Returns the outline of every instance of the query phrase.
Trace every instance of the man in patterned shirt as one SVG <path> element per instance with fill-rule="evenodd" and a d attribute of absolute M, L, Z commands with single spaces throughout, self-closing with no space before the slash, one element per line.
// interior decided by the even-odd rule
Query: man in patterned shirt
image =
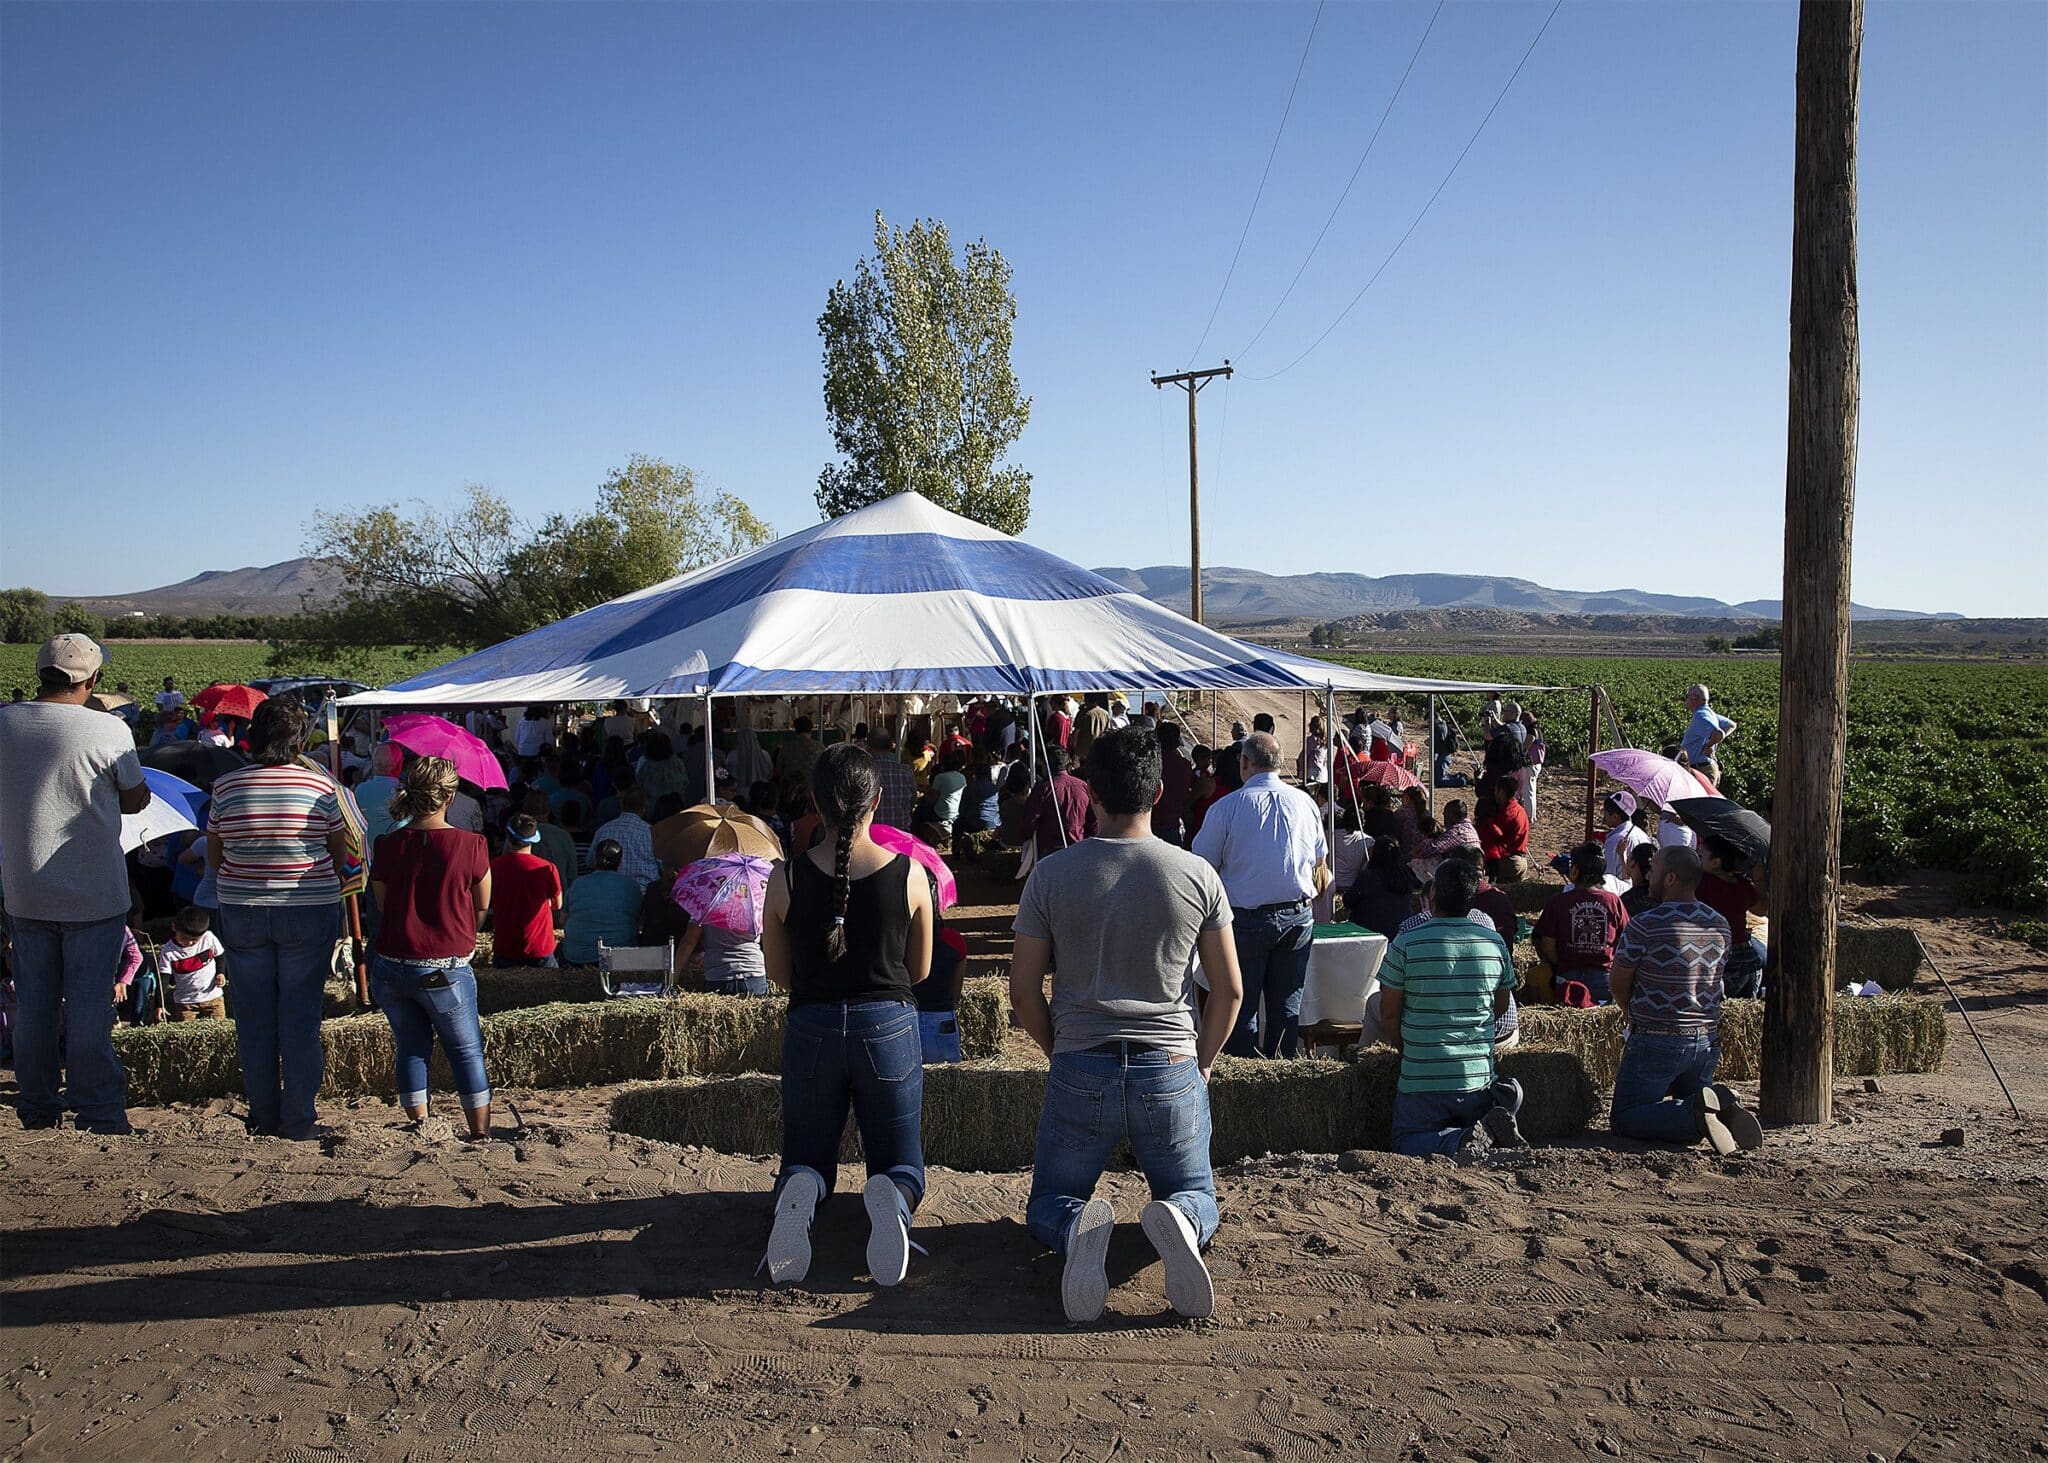
<path fill-rule="evenodd" d="M 880 800 L 873 822 L 906 831 L 911 828 L 917 799 L 916 781 L 912 770 L 899 759 L 896 738 L 885 728 L 878 726 L 869 733 L 868 746 L 875 763 L 880 790 Z"/>
<path fill-rule="evenodd" d="M 1644 1140 L 1690 1144 L 1704 1136 L 1720 1155 L 1758 1147 L 1762 1127 L 1727 1085 L 1715 1082 L 1723 970 L 1732 937 L 1726 919 L 1697 898 L 1703 868 L 1698 855 L 1690 848 L 1670 845 L 1654 855 L 1649 886 L 1656 904 L 1627 925 L 1616 945 L 1610 979 L 1613 1003 L 1627 1013 L 1629 1028 L 1615 1084 L 1610 1124 L 1615 1133 Z"/>
<path fill-rule="evenodd" d="M 1506 1011 L 1517 979 L 1508 945 L 1497 932 L 1468 919 L 1480 879 L 1474 864 L 1449 858 L 1436 871 L 1433 920 L 1395 936 L 1379 969 L 1382 1036 L 1402 1054 L 1392 1117 L 1394 1151 L 1415 1156 L 1434 1154 L 1481 1156 L 1491 1148 L 1526 1146 L 1515 1119 L 1524 1095 L 1513 1078 L 1497 1079 L 1493 1063 L 1496 1019 Z"/>

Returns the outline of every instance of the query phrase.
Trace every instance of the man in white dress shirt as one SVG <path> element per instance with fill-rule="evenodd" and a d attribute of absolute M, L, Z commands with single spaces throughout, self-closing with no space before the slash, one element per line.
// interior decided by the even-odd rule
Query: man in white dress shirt
<path fill-rule="evenodd" d="M 1281 752 L 1275 737 L 1262 730 L 1245 739 L 1240 755 L 1243 786 L 1211 806 L 1190 850 L 1218 869 L 1232 912 L 1232 932 L 1243 981 L 1244 1003 L 1225 1051 L 1233 1055 L 1295 1056 L 1300 1006 L 1310 955 L 1315 870 L 1328 853 L 1320 811 L 1308 795 L 1283 783 L 1278 774 Z"/>

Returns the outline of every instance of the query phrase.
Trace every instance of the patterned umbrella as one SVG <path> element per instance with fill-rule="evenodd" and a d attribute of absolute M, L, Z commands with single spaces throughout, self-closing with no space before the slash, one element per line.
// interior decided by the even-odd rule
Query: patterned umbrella
<path fill-rule="evenodd" d="M 761 933 L 765 892 L 772 865 L 768 860 L 744 854 L 725 854 L 700 859 L 680 871 L 671 890 L 673 901 L 701 925 L 755 938 Z"/>
<path fill-rule="evenodd" d="M 957 881 L 947 865 L 935 849 L 905 831 L 875 822 L 871 827 L 870 836 L 875 845 L 888 851 L 903 854 L 930 871 L 936 885 L 939 908 L 943 911 L 958 902 Z"/>
<path fill-rule="evenodd" d="M 1382 785 L 1398 790 L 1423 785 L 1419 779 L 1396 762 L 1372 762 L 1356 770 L 1355 777 L 1357 782 Z"/>

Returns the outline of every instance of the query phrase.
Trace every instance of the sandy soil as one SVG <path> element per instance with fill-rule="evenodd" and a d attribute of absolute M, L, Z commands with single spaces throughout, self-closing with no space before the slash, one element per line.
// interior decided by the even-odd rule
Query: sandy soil
<path fill-rule="evenodd" d="M 8 1340 L 0 1450 L 10 1457 L 454 1458 L 504 1456 L 1205 1458 L 2020 1457 L 2048 1452 L 2048 962 L 2001 937 L 1989 916 L 1949 914 L 1941 882 L 1853 890 L 1850 904 L 1921 926 L 2031 1119 L 2015 1123 L 1958 1019 L 1944 1073 L 1839 1084 L 1835 1126 L 1771 1134 L 1762 1152 L 1725 1162 L 1589 1134 L 1578 1144 L 1466 1167 L 1369 1154 L 1271 1157 L 1220 1174 L 1219 1314 L 1201 1325 L 1174 1319 L 1136 1219 L 1143 1182 L 1115 1174 L 1106 1186 L 1125 1223 L 1111 1249 L 1111 1310 L 1094 1328 L 1063 1324 L 1054 1260 L 1038 1252 L 1019 1222 L 1029 1176 L 934 1173 L 909 1283 L 881 1292 L 864 1280 L 864 1218 L 855 1195 L 827 1204 L 810 1282 L 777 1294 L 756 1281 L 770 1164 L 616 1136 L 605 1128 L 606 1091 L 505 1094 L 499 1142 L 466 1147 L 438 1120 L 416 1137 L 376 1101 L 325 1109 L 334 1135 L 316 1146 L 245 1137 L 237 1103 L 138 1112 L 134 1139 L 0 1128 L 0 1322 Z M 984 962 L 999 959 L 999 886 L 963 915 Z M 1542 822 L 1566 818 L 1561 785 Z"/>

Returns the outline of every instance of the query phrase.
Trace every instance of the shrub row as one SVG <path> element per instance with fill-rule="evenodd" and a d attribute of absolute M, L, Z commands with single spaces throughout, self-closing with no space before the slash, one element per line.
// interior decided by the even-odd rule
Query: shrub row
<path fill-rule="evenodd" d="M 1377 1049 L 1356 1062 L 1220 1060 L 1209 1090 L 1213 1123 L 1211 1158 L 1221 1164 L 1270 1152 L 1324 1152 L 1389 1147 L 1397 1056 Z M 1031 1166 L 1046 1080 L 1046 1069 L 978 1063 L 925 1069 L 922 1136 L 927 1162 L 961 1170 L 1008 1171 Z M 610 1115 L 613 1129 L 641 1137 L 743 1154 L 774 1153 L 780 1144 L 779 1084 L 773 1075 L 752 1075 L 632 1086 L 615 1095 Z M 1520 1125 L 1533 1141 L 1566 1139 L 1585 1128 L 1597 1096 L 1580 1060 L 1565 1051 L 1516 1051 L 1503 1054 L 1499 1068 L 1522 1082 L 1527 1095 Z M 841 1159 L 856 1162 L 860 1152 L 857 1132 L 849 1121 Z"/>

